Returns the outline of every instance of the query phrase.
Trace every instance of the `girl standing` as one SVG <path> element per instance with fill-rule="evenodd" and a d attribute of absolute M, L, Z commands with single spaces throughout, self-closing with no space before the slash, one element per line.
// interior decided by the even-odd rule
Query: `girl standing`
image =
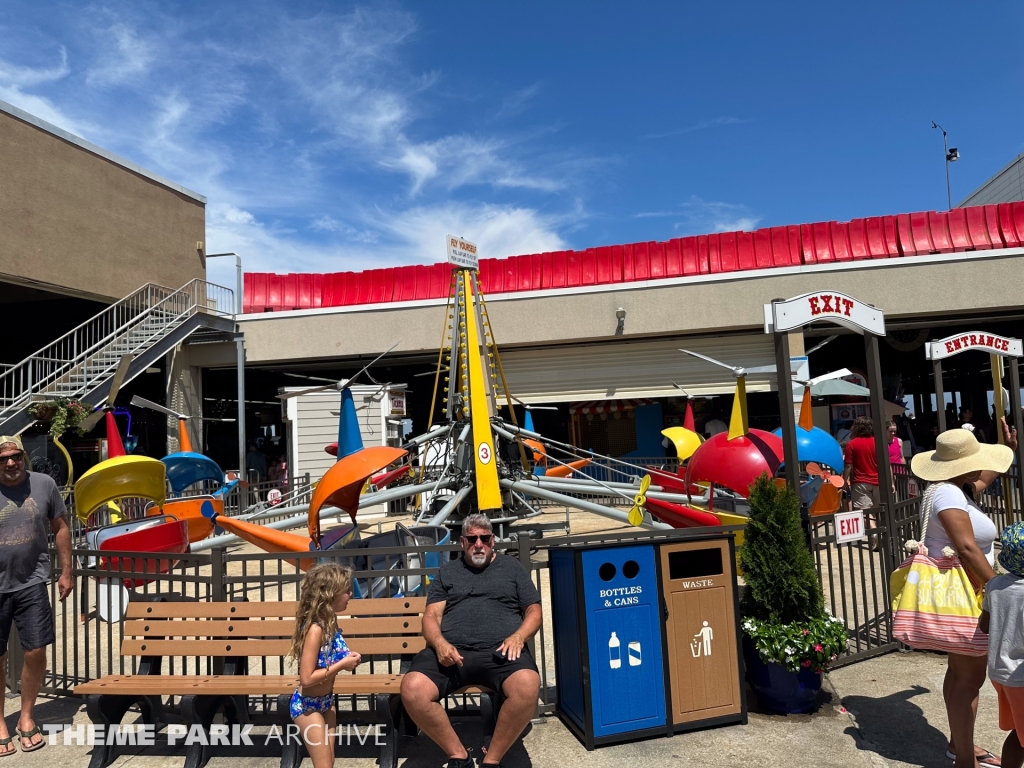
<path fill-rule="evenodd" d="M 290 656 L 299 662 L 299 685 L 290 701 L 290 714 L 300 730 L 315 768 L 331 768 L 334 763 L 334 743 L 332 738 L 337 728 L 333 689 L 336 676 L 340 671 L 353 671 L 360 664 L 360 654 L 349 650 L 337 622 L 337 614 L 345 611 L 352 593 L 351 570 L 330 562 L 310 568 L 302 583 Z"/>

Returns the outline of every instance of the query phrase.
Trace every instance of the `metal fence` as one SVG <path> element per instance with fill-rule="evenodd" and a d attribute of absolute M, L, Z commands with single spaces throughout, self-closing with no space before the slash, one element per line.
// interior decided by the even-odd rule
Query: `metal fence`
<path fill-rule="evenodd" d="M 73 695 L 74 685 L 106 675 L 135 673 L 135 659 L 120 656 L 124 619 L 106 620 L 100 614 L 108 614 L 119 599 L 123 580 L 137 583 L 131 592 L 131 601 L 287 601 L 297 599 L 296 589 L 303 575 L 294 556 L 264 553 L 233 553 L 218 548 L 209 552 L 176 556 L 173 561 L 132 553 L 101 553 L 117 566 L 103 573 L 84 565 L 100 552 L 76 552 L 73 593 L 62 604 L 58 599 L 55 578 L 49 587 L 58 639 L 50 648 L 42 692 L 56 695 Z M 541 675 L 540 713 L 553 713 L 556 700 L 548 556 L 550 549 L 578 544 L 629 543 L 670 540 L 692 536 L 685 531 L 636 531 L 538 539 L 523 534 L 517 541 L 496 543 L 497 549 L 517 558 L 528 570 L 542 598 L 544 623 L 530 645 Z M 437 573 L 437 567 L 423 567 L 426 553 L 439 553 L 442 562 L 460 550 L 457 545 L 428 546 L 382 548 L 322 553 L 323 560 L 336 560 L 355 567 L 354 577 L 373 588 L 377 597 L 424 593 L 425 579 Z M 165 674 L 216 674 L 215 659 L 187 655 L 188 641 L 182 641 L 182 655 L 165 659 Z M 295 673 L 284 657 L 253 657 L 249 666 L 252 674 L 270 675 Z M 399 672 L 401 658 L 376 658 L 371 673 Z M 370 705 L 360 697 L 349 697 L 340 704 L 357 710 Z M 8 657 L 12 673 L 20 665 L 15 642 Z M 464 697 L 448 703 L 453 706 L 470 706 L 476 699 Z M 267 705 L 257 697 L 251 701 L 255 710 Z"/>

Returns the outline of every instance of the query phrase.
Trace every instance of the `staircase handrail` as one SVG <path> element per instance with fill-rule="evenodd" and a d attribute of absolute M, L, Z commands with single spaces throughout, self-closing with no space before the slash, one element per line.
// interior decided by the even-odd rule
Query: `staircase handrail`
<path fill-rule="evenodd" d="M 188 299 L 186 307 L 175 313 L 173 318 L 164 324 L 165 328 L 196 313 L 201 308 L 214 314 L 234 317 L 234 299 L 232 290 L 197 277 L 176 290 L 154 283 L 148 283 L 21 361 L 0 372 L 0 396 L 5 402 L 0 414 L 19 407 L 27 400 L 84 363 L 103 348 L 161 309 L 166 308 L 171 302 L 184 298 Z M 75 353 L 70 357 L 60 354 L 79 333 L 117 318 L 117 313 L 145 295 L 146 301 L 126 320 L 122 321 L 104 336 L 80 350 L 76 342 L 70 345 Z M 13 385 L 24 370 L 36 362 L 62 363 L 52 372 L 30 381 L 20 392 L 13 392 Z M 211 287 L 225 294 L 232 311 L 221 311 L 217 301 L 212 308 L 209 304 L 209 291 Z M 203 299 L 199 300 L 200 288 Z M 160 297 L 154 304 L 152 299 Z M 152 335 L 144 341 L 152 339 Z"/>

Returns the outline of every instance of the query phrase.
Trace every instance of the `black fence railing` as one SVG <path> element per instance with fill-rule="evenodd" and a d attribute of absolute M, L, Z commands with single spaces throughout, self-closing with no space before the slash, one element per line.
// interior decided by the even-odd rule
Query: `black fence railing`
<path fill-rule="evenodd" d="M 235 553 L 215 548 L 209 552 L 162 557 L 150 554 L 76 550 L 73 591 L 63 603 L 57 599 L 57 566 L 49 588 L 58 639 L 49 648 L 43 693 L 71 696 L 77 684 L 110 674 L 135 673 L 134 660 L 120 656 L 125 601 L 288 601 L 297 599 L 296 589 L 303 575 L 294 556 L 265 553 Z M 538 539 L 522 534 L 516 541 L 496 542 L 497 549 L 520 560 L 528 570 L 541 595 L 544 623 L 531 645 L 541 673 L 540 712 L 552 713 L 556 701 L 548 555 L 549 549 L 574 544 L 626 543 L 669 540 L 693 536 L 690 531 L 631 531 Z M 363 591 L 381 597 L 425 594 L 427 579 L 436 574 L 440 564 L 460 551 L 456 545 L 425 546 L 364 549 L 356 553 L 326 552 L 320 557 L 351 565 Z M 182 641 L 182 654 L 164 660 L 167 674 L 214 674 L 214 659 L 188 655 L 188 641 Z M 269 675 L 294 673 L 283 657 L 252 657 L 250 672 Z M 17 689 L 18 643 L 13 641 L 8 657 L 9 679 Z M 370 672 L 398 672 L 400 658 L 378 661 Z M 354 696 L 347 706 L 362 709 L 370 704 Z M 472 706 L 474 696 L 449 703 L 454 706 Z M 255 696 L 251 703 L 257 709 L 268 703 Z M 84 566 L 89 562 L 103 562 L 103 569 Z M 51 552 L 54 564 L 59 562 L 55 552 Z"/>

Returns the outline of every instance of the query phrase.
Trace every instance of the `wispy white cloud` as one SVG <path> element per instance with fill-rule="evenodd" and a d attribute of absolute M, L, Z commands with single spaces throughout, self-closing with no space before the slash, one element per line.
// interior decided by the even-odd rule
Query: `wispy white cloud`
<path fill-rule="evenodd" d="M 59 49 L 59 63 L 53 66 L 36 68 L 21 66 L 0 58 L 0 99 L 14 105 L 27 112 L 68 131 L 78 134 L 85 133 L 89 128 L 88 123 L 71 117 L 56 105 L 50 99 L 30 91 L 37 88 L 60 80 L 66 77 L 70 71 L 66 49 L 62 45 Z"/>
<path fill-rule="evenodd" d="M 545 214 L 530 208 L 489 204 L 477 205 L 449 202 L 440 205 L 422 206 L 396 213 L 378 212 L 378 224 L 391 232 L 407 255 L 407 261 L 430 262 L 443 260 L 445 236 L 449 234 L 470 237 L 478 244 L 483 259 L 564 249 L 568 246 L 557 231 L 569 220 L 580 216 L 578 212 L 560 216 Z"/>
<path fill-rule="evenodd" d="M 739 231 L 749 231 L 756 228 L 762 217 L 757 215 L 744 205 L 717 201 L 707 201 L 695 196 L 680 205 L 679 220 L 674 225 L 675 230 L 684 235 Z"/>
<path fill-rule="evenodd" d="M 723 116 L 704 120 L 692 125 L 678 129 L 659 133 L 653 133 L 640 136 L 641 140 L 648 140 L 657 139 L 686 134 L 710 128 L 731 125 L 742 124 L 750 121 L 747 119 L 742 119 L 734 117 Z"/>
<path fill-rule="evenodd" d="M 409 51 L 421 33 L 415 16 L 388 4 L 303 17 L 284 4 L 267 3 L 256 16 L 236 18 L 234 33 L 186 15 L 163 16 L 156 6 L 111 5 L 89 6 L 64 33 L 51 32 L 50 42 L 69 46 L 43 66 L 27 67 L 28 54 L 0 62 L 0 97 L 207 196 L 207 250 L 243 252 L 247 270 L 354 269 L 443 258 L 443 236 L 453 230 L 480 242 L 488 256 L 566 248 L 564 237 L 586 219 L 579 196 L 580 180 L 592 175 L 595 161 L 580 151 L 553 150 L 537 136 L 558 130 L 550 126 L 510 130 L 506 120 L 527 110 L 540 91 L 539 83 L 493 99 L 499 107 L 478 109 L 475 122 L 445 117 L 444 110 L 465 109 L 472 97 L 438 87 L 444 72 L 411 70 Z M 226 260 L 212 260 L 210 274 L 229 267 Z"/>
<path fill-rule="evenodd" d="M 89 86 L 107 86 L 118 85 L 134 81 L 147 72 L 154 60 L 156 48 L 155 41 L 144 37 L 131 25 L 116 20 L 106 28 L 97 30 L 97 37 L 104 42 L 95 62 L 87 71 L 86 82 Z"/>

